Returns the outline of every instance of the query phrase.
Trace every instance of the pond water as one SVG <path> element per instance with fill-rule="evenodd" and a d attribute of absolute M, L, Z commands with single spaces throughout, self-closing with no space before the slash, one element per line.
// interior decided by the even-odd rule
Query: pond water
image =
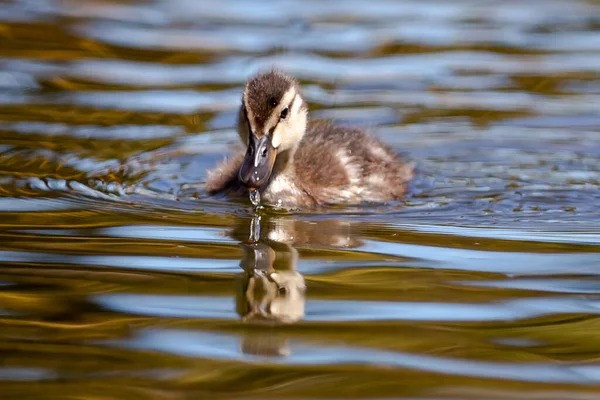
<path fill-rule="evenodd" d="M 577 0 L 261 1 L 126 0 L 11 0 L 2 4 L 0 31 L 0 389 L 3 399 L 226 399 L 293 399 L 390 398 L 417 399 L 598 399 L 600 388 L 600 2 Z M 209 197 L 201 190 L 207 169 L 226 156 L 237 139 L 233 123 L 243 84 L 251 74 L 276 64 L 300 79 L 313 116 L 362 127 L 398 149 L 418 170 L 405 202 L 289 212 L 254 211 L 250 203 Z"/>

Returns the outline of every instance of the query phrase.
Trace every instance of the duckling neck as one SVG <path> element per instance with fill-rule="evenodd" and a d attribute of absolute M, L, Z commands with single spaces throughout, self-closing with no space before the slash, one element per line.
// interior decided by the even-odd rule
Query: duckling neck
<path fill-rule="evenodd" d="M 284 151 L 277 155 L 273 169 L 273 177 L 274 179 L 278 177 L 294 178 L 295 174 L 294 161 L 294 157 L 296 150 L 295 146 L 294 148 Z"/>

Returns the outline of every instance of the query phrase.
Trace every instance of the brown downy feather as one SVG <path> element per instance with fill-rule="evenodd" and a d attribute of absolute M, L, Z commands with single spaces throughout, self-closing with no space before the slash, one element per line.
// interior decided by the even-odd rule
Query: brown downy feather
<path fill-rule="evenodd" d="M 318 121 L 306 124 L 306 106 L 299 94 L 300 90 L 295 79 L 276 71 L 254 76 L 246 85 L 239 114 L 238 130 L 242 142 L 247 142 L 250 127 L 255 135 L 261 135 L 269 129 L 277 131 L 265 125 L 277 120 L 278 114 L 287 101 L 291 101 L 289 110 L 297 109 L 296 114 L 281 120 L 279 126 L 283 126 L 276 141 L 280 145 L 270 179 L 259 189 L 263 202 L 285 208 L 291 208 L 340 203 L 355 204 L 363 202 L 382 202 L 400 200 L 407 192 L 407 184 L 413 177 L 413 166 L 402 161 L 398 153 L 390 147 L 359 129 L 340 126 L 327 121 Z M 248 196 L 248 192 L 237 178 L 244 156 L 243 151 L 222 162 L 209 173 L 205 190 L 210 194 L 223 193 L 233 196 Z"/>

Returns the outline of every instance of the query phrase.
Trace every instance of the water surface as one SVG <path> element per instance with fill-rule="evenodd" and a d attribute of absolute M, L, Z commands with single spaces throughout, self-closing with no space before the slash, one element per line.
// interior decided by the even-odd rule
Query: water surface
<path fill-rule="evenodd" d="M 600 3 L 580 0 L 448 1 L 222 1 L 215 3 L 186 0 L 123 1 L 23 0 L 4 3 L 0 16 L 0 340 L 0 389 L 5 399 L 195 399 L 199 398 L 276 399 L 402 398 L 409 399 L 597 399 L 600 386 Z M 202 190 L 207 169 L 226 156 L 237 139 L 234 126 L 242 85 L 249 75 L 276 64 L 300 79 L 313 116 L 365 128 L 400 151 L 419 171 L 404 202 L 336 208 L 321 211 L 255 212 L 248 203 L 209 198 Z"/>

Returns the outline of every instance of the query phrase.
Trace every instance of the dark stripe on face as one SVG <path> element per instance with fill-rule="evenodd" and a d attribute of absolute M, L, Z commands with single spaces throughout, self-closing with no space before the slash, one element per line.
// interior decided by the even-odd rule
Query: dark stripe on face
<path fill-rule="evenodd" d="M 290 114 L 291 112 L 295 101 L 298 96 L 297 94 L 296 94 L 290 103 L 288 107 Z"/>

